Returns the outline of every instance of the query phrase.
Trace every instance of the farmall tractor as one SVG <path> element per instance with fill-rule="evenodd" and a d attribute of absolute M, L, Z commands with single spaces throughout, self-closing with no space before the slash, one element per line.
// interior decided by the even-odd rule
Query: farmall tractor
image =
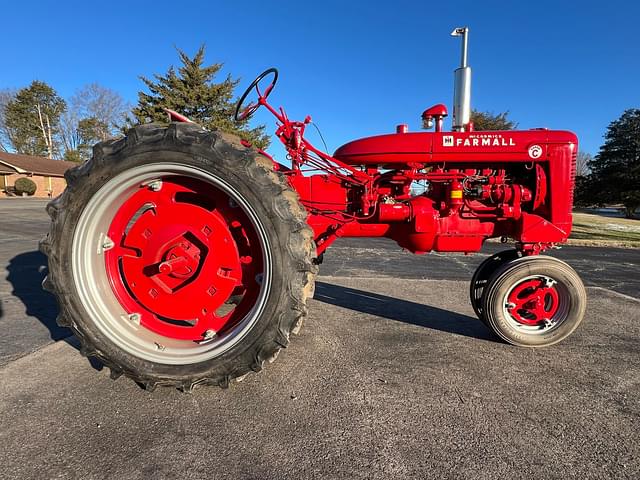
<path fill-rule="evenodd" d="M 286 148 L 289 167 L 234 136 L 217 131 L 207 131 L 174 112 L 169 126 L 150 124 L 132 128 L 124 138 L 97 144 L 91 160 L 67 172 L 68 189 L 47 206 L 52 225 L 40 248 L 49 258 L 49 274 L 43 286 L 56 295 L 60 310 L 57 323 L 70 328 L 79 339 L 82 354 L 99 358 L 117 379 L 122 373 L 149 389 L 169 384 L 190 392 L 198 384 L 228 385 L 231 380 L 262 369 L 298 332 L 314 290 L 314 277 L 328 247 L 339 237 L 387 237 L 411 252 L 476 252 L 491 238 L 514 239 L 515 247 L 487 258 L 472 276 L 470 301 L 480 320 L 500 338 L 513 345 L 536 347 L 552 345 L 571 335 L 585 315 L 586 289 L 574 270 L 565 263 L 540 253 L 566 241 L 572 226 L 572 206 L 577 140 L 573 132 L 538 129 L 522 131 L 474 131 L 470 118 L 470 69 L 467 65 L 467 28 L 456 29 L 453 34 L 462 38 L 462 65 L 456 70 L 452 131 L 442 130 L 447 108 L 439 104 L 424 111 L 423 120 L 436 131 L 410 133 L 403 124 L 394 133 L 356 140 L 340 147 L 332 156 L 314 147 L 305 136 L 311 117 L 296 122 L 267 102 L 279 75 L 273 67 L 258 76 L 241 97 L 235 115 L 238 121 L 249 117 L 262 106 L 277 118 L 276 136 Z M 415 184 L 427 187 L 416 193 Z"/>

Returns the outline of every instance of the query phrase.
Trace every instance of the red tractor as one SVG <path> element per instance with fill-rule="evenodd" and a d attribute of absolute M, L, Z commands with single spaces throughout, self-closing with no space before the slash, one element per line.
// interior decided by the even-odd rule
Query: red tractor
<path fill-rule="evenodd" d="M 503 340 L 515 345 L 535 347 L 555 344 L 574 332 L 584 315 L 586 303 L 585 287 L 571 266 L 540 253 L 566 241 L 572 227 L 572 197 L 578 141 L 573 132 L 542 129 L 519 131 L 474 131 L 470 118 L 470 69 L 467 65 L 467 28 L 458 28 L 452 34 L 462 37 L 462 65 L 456 71 L 452 132 L 442 130 L 447 108 L 439 104 L 424 111 L 424 123 L 436 131 L 411 133 L 401 124 L 395 133 L 360 139 L 346 144 L 331 155 L 314 147 L 304 136 L 311 117 L 295 122 L 267 102 L 279 75 L 273 67 L 257 77 L 237 103 L 236 119 L 246 119 L 262 106 L 277 118 L 276 136 L 285 146 L 290 163 L 287 167 L 232 135 L 204 129 L 173 112 L 170 125 L 143 125 L 130 130 L 125 138 L 97 144 L 91 160 L 67 172 L 68 189 L 46 207 L 53 224 L 40 247 L 49 256 L 49 273 L 44 287 L 56 294 L 60 309 L 58 324 L 71 328 L 80 340 L 82 354 L 99 358 L 117 378 L 122 373 L 150 389 L 158 385 L 174 385 L 189 392 L 196 384 L 228 385 L 230 380 L 261 369 L 298 332 L 314 289 L 314 278 L 326 250 L 338 237 L 388 237 L 410 252 L 478 252 L 487 238 L 515 239 L 515 248 L 491 256 L 480 265 L 471 281 L 471 303 L 480 320 Z"/>

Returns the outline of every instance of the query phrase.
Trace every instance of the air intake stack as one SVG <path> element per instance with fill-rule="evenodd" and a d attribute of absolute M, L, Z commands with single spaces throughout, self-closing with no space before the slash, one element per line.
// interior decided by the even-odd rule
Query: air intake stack
<path fill-rule="evenodd" d="M 469 128 L 471 109 L 471 69 L 468 65 L 467 59 L 468 47 L 468 27 L 460 27 L 453 30 L 452 36 L 462 36 L 461 61 L 461 65 L 454 73 L 454 91 L 453 114 L 453 131 L 465 131 Z"/>

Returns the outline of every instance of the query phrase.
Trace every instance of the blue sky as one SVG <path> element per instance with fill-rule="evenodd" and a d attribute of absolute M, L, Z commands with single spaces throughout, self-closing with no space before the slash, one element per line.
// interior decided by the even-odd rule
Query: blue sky
<path fill-rule="evenodd" d="M 0 53 L 0 88 L 27 86 L 34 78 L 48 82 L 65 98 L 86 83 L 97 82 L 114 90 L 133 103 L 142 85 L 137 76 L 165 72 L 169 65 L 178 63 L 174 45 L 192 54 L 202 42 L 207 44 L 207 62 L 224 62 L 224 71 L 248 84 L 261 70 L 273 65 L 280 69 L 280 81 L 271 98 L 295 119 L 310 113 L 323 132 L 330 150 L 354 138 L 392 131 L 397 123 L 408 123 L 412 131 L 420 128 L 419 114 L 434 103 L 452 104 L 452 73 L 459 61 L 459 40 L 448 36 L 454 26 L 470 26 L 470 64 L 473 68 L 472 105 L 479 110 L 508 111 L 521 128 L 542 127 L 573 130 L 579 135 L 582 150 L 596 154 L 608 124 L 628 108 L 640 108 L 638 35 L 635 24 L 640 16 L 640 3 L 631 1 L 528 1 L 516 2 L 470 1 L 440 2 L 418 1 L 234 1 L 186 2 L 157 0 L 128 2 L 12 1 L 4 4 Z M 255 117 L 273 132 L 273 120 L 260 113 Z"/>

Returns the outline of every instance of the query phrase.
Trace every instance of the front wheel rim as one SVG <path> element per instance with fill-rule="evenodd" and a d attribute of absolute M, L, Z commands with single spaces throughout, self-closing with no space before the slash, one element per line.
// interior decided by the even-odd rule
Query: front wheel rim
<path fill-rule="evenodd" d="M 110 180 L 93 195 L 84 209 L 77 224 L 72 241 L 72 272 L 80 301 L 93 322 L 109 341 L 138 358 L 164 364 L 192 364 L 215 358 L 237 344 L 253 327 L 264 310 L 272 281 L 272 263 L 270 245 L 263 225 L 253 207 L 235 188 L 215 174 L 193 166 L 160 163 L 145 165 L 126 170 Z"/>
<path fill-rule="evenodd" d="M 536 335 L 546 334 L 560 327 L 568 317 L 570 310 L 570 294 L 566 285 L 547 275 L 532 275 L 521 279 L 513 284 L 503 298 L 503 315 L 509 325 L 516 330 L 524 333 Z"/>

